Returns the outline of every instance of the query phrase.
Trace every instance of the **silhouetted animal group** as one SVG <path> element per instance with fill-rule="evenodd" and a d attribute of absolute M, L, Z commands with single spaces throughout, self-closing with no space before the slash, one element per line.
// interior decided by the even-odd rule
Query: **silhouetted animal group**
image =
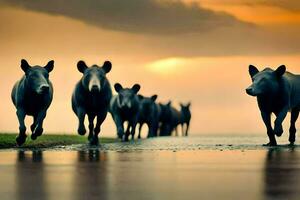
<path fill-rule="evenodd" d="M 101 130 L 101 126 L 106 118 L 108 112 L 110 112 L 116 125 L 117 133 L 118 137 L 124 141 L 128 141 L 130 135 L 133 140 L 135 137 L 136 126 L 139 125 L 139 131 L 138 138 L 141 138 L 141 129 L 145 123 L 148 127 L 148 137 L 165 136 L 170 136 L 174 130 L 178 136 L 177 126 L 182 125 L 182 135 L 188 136 L 188 132 L 191 118 L 190 103 L 186 105 L 181 104 L 181 112 L 175 109 L 170 102 L 166 104 L 156 103 L 157 95 L 149 97 L 145 97 L 139 94 L 140 85 L 136 84 L 130 88 L 124 88 L 121 84 L 117 83 L 113 86 L 118 95 L 113 96 L 111 86 L 106 76 L 112 69 L 112 65 L 110 61 L 105 61 L 102 66 L 94 65 L 88 67 L 84 61 L 79 61 L 77 64 L 78 71 L 82 73 L 82 77 L 76 85 L 72 97 L 72 108 L 79 121 L 78 130 L 78 134 L 83 135 L 87 133 L 84 122 L 86 116 L 88 117 L 89 125 L 89 130 L 88 139 L 91 145 L 96 145 L 99 143 L 98 136 Z M 33 123 L 30 128 L 32 132 L 31 139 L 34 140 L 43 134 L 43 120 L 45 119 L 47 111 L 52 101 L 53 95 L 53 88 L 48 74 L 54 69 L 54 61 L 49 61 L 45 67 L 37 66 L 30 66 L 26 60 L 21 59 L 21 67 L 25 74 L 20 81 L 15 84 L 12 91 L 12 100 L 17 110 L 17 115 L 19 122 L 19 134 L 16 139 L 17 145 L 21 145 L 25 143 L 26 139 L 26 127 L 24 121 L 26 115 L 33 116 Z M 123 126 L 127 124 L 126 130 Z M 96 118 L 96 125 L 93 124 Z"/>
<path fill-rule="evenodd" d="M 184 105 L 181 104 L 181 112 L 175 109 L 170 102 L 166 104 L 156 103 L 157 95 L 149 97 L 145 97 L 139 94 L 140 85 L 136 84 L 129 88 L 124 88 L 121 84 L 117 83 L 113 86 L 118 95 L 113 96 L 110 84 L 105 75 L 111 71 L 112 63 L 106 60 L 102 66 L 93 65 L 89 67 L 83 61 L 79 61 L 77 65 L 78 70 L 82 73 L 82 78 L 78 81 L 72 96 L 72 109 L 79 119 L 78 134 L 85 135 L 86 131 L 84 123 L 85 116 L 87 115 L 89 123 L 89 133 L 88 138 L 91 144 L 98 145 L 98 135 L 101 130 L 101 126 L 105 119 L 108 112 L 110 112 L 116 125 L 117 133 L 118 137 L 124 141 L 128 141 L 130 135 L 133 140 L 135 137 L 136 126 L 139 125 L 139 131 L 138 138 L 141 138 L 141 129 L 145 123 L 148 127 L 148 137 L 165 136 L 170 136 L 174 130 L 178 136 L 177 129 L 178 125 L 182 126 L 183 135 L 187 137 L 191 118 L 190 104 Z M 282 123 L 289 111 L 291 112 L 291 121 L 289 141 L 292 146 L 295 141 L 296 128 L 295 123 L 298 118 L 300 109 L 300 75 L 296 75 L 286 71 L 286 67 L 282 65 L 275 70 L 267 68 L 260 72 L 255 66 L 249 65 L 249 72 L 253 84 L 246 89 L 247 94 L 257 97 L 258 104 L 262 118 L 266 126 L 269 139 L 267 146 L 276 146 L 277 144 L 275 136 L 280 137 L 283 133 Z M 32 132 L 31 138 L 34 140 L 43 134 L 43 121 L 46 116 L 46 113 L 52 101 L 53 93 L 53 88 L 49 78 L 49 73 L 54 69 L 54 61 L 49 61 L 45 67 L 37 66 L 30 66 L 24 58 L 21 62 L 21 67 L 25 74 L 20 81 L 15 84 L 12 91 L 12 100 L 17 110 L 17 115 L 19 122 L 19 134 L 16 139 L 17 145 L 22 145 L 26 140 L 26 128 L 24 121 L 26 115 L 33 116 L 33 123 L 30 128 Z M 273 129 L 271 118 L 273 112 L 276 116 Z M 96 125 L 93 124 L 96 117 Z M 126 121 L 127 127 L 124 127 Z"/>

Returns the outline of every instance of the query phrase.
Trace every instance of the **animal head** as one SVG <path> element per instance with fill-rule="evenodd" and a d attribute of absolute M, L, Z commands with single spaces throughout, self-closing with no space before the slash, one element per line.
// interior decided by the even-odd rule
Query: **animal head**
<path fill-rule="evenodd" d="M 30 66 L 26 60 L 22 58 L 21 63 L 21 68 L 25 73 L 26 78 L 25 80 L 26 82 L 33 91 L 38 94 L 41 94 L 49 92 L 50 88 L 49 73 L 53 70 L 54 66 L 54 61 L 52 60 L 47 63 L 46 66 L 43 67 L 39 66 Z"/>
<path fill-rule="evenodd" d="M 264 69 L 263 71 L 259 71 L 255 66 L 251 65 L 249 67 L 249 73 L 252 80 L 252 84 L 246 89 L 246 93 L 249 95 L 254 96 L 267 95 L 269 94 L 277 91 L 279 86 L 279 83 L 282 77 L 286 71 L 286 69 L 285 65 L 283 65 L 279 66 L 276 70 L 273 70 L 269 68 Z"/>
<path fill-rule="evenodd" d="M 150 97 L 145 97 L 141 95 L 138 95 L 138 96 L 140 100 L 140 105 L 142 112 L 149 112 L 149 111 L 154 104 L 155 106 L 155 101 L 156 101 L 158 96 L 156 95 L 154 95 Z"/>
<path fill-rule="evenodd" d="M 186 104 L 184 104 L 180 103 L 181 111 L 184 111 L 185 112 L 190 110 L 191 103 L 190 102 Z"/>
<path fill-rule="evenodd" d="M 164 104 L 160 103 L 159 105 L 161 109 L 161 118 L 166 118 L 164 119 L 170 118 L 171 114 L 171 109 L 172 103 L 170 100 L 168 103 Z"/>
<path fill-rule="evenodd" d="M 82 73 L 83 74 L 82 81 L 81 79 L 83 87 L 90 92 L 100 92 L 107 80 L 106 78 L 106 74 L 110 72 L 112 67 L 112 65 L 110 61 L 105 61 L 103 65 L 102 66 L 94 65 L 90 66 L 92 67 L 88 67 L 85 62 L 81 60 L 77 64 L 78 71 Z"/>
<path fill-rule="evenodd" d="M 121 84 L 117 83 L 114 86 L 115 90 L 118 94 L 117 99 L 118 107 L 122 108 L 126 108 L 128 109 L 132 108 L 136 101 L 137 103 L 138 99 L 137 95 L 140 89 L 140 85 L 138 84 L 133 85 L 132 88 L 123 88 Z"/>

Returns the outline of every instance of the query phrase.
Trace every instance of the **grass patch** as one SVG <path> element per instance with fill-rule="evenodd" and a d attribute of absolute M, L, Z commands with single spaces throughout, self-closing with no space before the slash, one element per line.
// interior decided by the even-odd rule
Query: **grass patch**
<path fill-rule="evenodd" d="M 34 141 L 30 139 L 30 135 L 28 135 L 26 142 L 22 147 L 23 148 L 48 148 L 58 146 L 70 145 L 75 144 L 88 144 L 87 137 L 76 135 L 66 135 L 60 134 L 62 135 L 56 134 L 57 135 L 52 134 L 50 135 L 43 135 L 36 140 Z M 17 135 L 18 134 L 10 134 L 0 133 L 0 149 L 12 148 L 16 148 L 16 143 L 15 139 Z M 116 141 L 116 139 L 112 138 L 101 138 L 100 136 L 100 143 L 112 143 Z"/>

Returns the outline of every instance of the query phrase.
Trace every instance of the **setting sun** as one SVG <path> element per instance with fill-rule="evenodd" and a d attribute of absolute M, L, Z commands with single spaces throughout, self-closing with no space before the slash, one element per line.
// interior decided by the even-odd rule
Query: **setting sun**
<path fill-rule="evenodd" d="M 146 66 L 149 71 L 162 75 L 166 75 L 179 73 L 182 70 L 185 63 L 185 60 L 181 58 L 166 58 L 168 59 L 164 59 L 153 62 L 147 65 Z"/>

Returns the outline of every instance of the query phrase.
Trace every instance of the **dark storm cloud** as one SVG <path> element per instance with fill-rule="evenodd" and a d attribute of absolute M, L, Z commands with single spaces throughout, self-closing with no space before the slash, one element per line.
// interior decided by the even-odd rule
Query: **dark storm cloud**
<path fill-rule="evenodd" d="M 40 1 L 32 0 L 0 0 L 0 3 L 6 5 L 19 7 L 30 10 L 66 16 L 72 18 L 107 29 L 133 33 L 154 34 L 162 35 L 166 34 L 199 33 L 209 31 L 218 28 L 236 26 L 250 26 L 250 24 L 242 22 L 227 13 L 215 12 L 202 8 L 195 4 L 187 5 L 179 1 L 140 0 L 88 0 L 84 1 L 80 0 L 44 0 Z"/>

